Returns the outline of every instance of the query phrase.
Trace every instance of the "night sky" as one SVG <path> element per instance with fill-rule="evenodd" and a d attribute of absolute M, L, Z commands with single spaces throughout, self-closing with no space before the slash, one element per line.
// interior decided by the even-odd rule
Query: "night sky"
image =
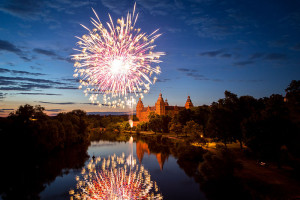
<path fill-rule="evenodd" d="M 167 54 L 161 57 L 162 62 L 160 66 L 162 71 L 156 84 L 151 86 L 150 93 L 144 96 L 144 105 L 154 105 L 160 92 L 168 99 L 170 105 L 183 106 L 189 94 L 195 105 L 210 104 L 214 101 L 224 97 L 224 91 L 228 90 L 239 95 L 250 95 L 256 98 L 268 96 L 274 93 L 285 95 L 284 90 L 292 80 L 300 80 L 300 1 L 292 0 L 285 1 L 279 0 L 262 1 L 254 0 L 249 1 L 229 0 L 222 1 L 216 0 L 136 0 L 139 17 L 136 27 L 149 34 L 158 28 L 162 35 L 155 42 L 156 46 L 155 51 L 162 51 Z M 82 109 L 88 112 L 122 112 L 128 110 L 101 108 L 90 104 L 88 97 L 85 97 L 82 90 L 77 89 L 79 85 L 73 77 L 73 62 L 70 56 L 75 53 L 76 43 L 78 39 L 74 38 L 88 33 L 80 24 L 93 28 L 89 18 L 94 16 L 91 8 L 95 9 L 103 23 L 109 20 L 108 13 L 110 13 L 114 21 L 132 11 L 135 1 L 106 0 L 0 0 L 0 116 L 6 116 L 17 107 L 26 103 L 33 105 L 40 105 L 46 108 L 48 114 L 54 115 L 60 112 L 65 112 L 75 109 Z"/>

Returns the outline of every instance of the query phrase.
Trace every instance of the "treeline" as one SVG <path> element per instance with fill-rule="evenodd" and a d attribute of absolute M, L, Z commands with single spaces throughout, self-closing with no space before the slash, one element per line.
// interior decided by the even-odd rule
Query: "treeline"
<path fill-rule="evenodd" d="M 2 118 L 0 122 L 0 141 L 2 148 L 9 148 L 9 146 L 13 145 L 15 149 L 20 149 L 25 152 L 46 154 L 56 150 L 71 146 L 75 144 L 81 144 L 89 141 L 88 132 L 88 125 L 87 116 L 85 112 L 81 110 L 75 110 L 71 112 L 58 114 L 56 117 L 49 117 L 44 112 L 45 108 L 38 105 L 36 106 L 27 105 L 20 106 L 16 111 L 11 113 L 7 118 Z"/>
<path fill-rule="evenodd" d="M 143 130 L 151 130 L 155 132 L 171 132 L 178 135 L 190 136 L 186 139 L 191 141 L 206 142 L 205 138 L 209 138 L 223 142 L 225 146 L 229 143 L 235 142 L 239 142 L 242 149 L 244 143 L 257 157 L 264 159 L 277 160 L 279 164 L 288 157 L 295 156 L 299 157 L 300 149 L 298 142 L 300 139 L 300 81 L 293 80 L 286 90 L 286 97 L 278 94 L 274 94 L 268 97 L 257 99 L 251 96 L 241 96 L 239 97 L 235 94 L 225 90 L 225 97 L 213 103 L 209 106 L 202 106 L 181 110 L 175 117 L 165 116 L 160 116 L 153 113 L 149 116 L 149 122 L 139 125 L 138 129 Z"/>

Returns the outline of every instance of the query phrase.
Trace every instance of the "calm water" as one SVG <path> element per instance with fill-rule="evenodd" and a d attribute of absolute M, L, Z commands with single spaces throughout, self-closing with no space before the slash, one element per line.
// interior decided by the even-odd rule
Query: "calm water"
<path fill-rule="evenodd" d="M 181 199 L 181 200 L 185 199 L 194 200 L 205 199 L 204 195 L 199 188 L 199 184 L 194 181 L 194 179 L 188 176 L 183 169 L 181 169 L 177 162 L 177 159 L 170 154 L 165 154 L 158 149 L 154 149 L 156 153 L 151 152 L 147 143 L 141 141 L 137 141 L 132 144 L 133 151 L 133 155 L 138 161 L 141 164 L 150 172 L 152 180 L 156 181 L 161 193 L 165 199 L 177 200 Z M 65 171 L 54 179 L 50 184 L 46 185 L 45 189 L 39 194 L 42 200 L 51 200 L 55 199 L 60 200 L 70 199 L 69 193 L 68 193 L 71 188 L 75 189 L 76 183 L 75 177 L 80 174 L 81 171 L 79 167 L 78 169 L 72 169 Z M 131 144 L 127 142 L 117 142 L 100 141 L 96 142 L 92 142 L 87 151 L 90 158 L 94 155 L 95 156 L 107 157 L 114 154 L 120 155 L 124 152 L 126 156 L 130 154 L 131 150 Z M 86 165 L 88 163 L 88 159 L 85 162 Z"/>

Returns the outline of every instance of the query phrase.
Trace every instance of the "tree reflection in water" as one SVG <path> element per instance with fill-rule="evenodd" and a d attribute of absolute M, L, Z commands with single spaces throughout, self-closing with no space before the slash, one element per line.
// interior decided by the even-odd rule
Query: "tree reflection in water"
<path fill-rule="evenodd" d="M 184 143 L 175 141 L 161 136 L 153 137 L 142 136 L 137 139 L 137 151 L 138 157 L 142 159 L 144 153 L 159 155 L 160 154 L 167 158 L 171 155 L 177 158 L 177 163 L 184 171 L 188 176 L 193 178 L 199 185 L 200 190 L 204 193 L 207 199 L 248 199 L 251 197 L 249 191 L 245 190 L 241 180 L 234 176 L 234 171 L 243 167 L 239 164 L 231 153 L 227 151 L 222 151 L 216 155 L 209 152 L 199 147 L 195 147 Z M 164 162 L 161 163 L 157 156 L 156 156 L 162 170 Z"/>
<path fill-rule="evenodd" d="M 57 176 L 61 176 L 69 173 L 69 170 L 74 169 L 80 169 L 84 166 L 85 162 L 89 157 L 87 153 L 88 143 L 83 145 L 75 145 L 69 148 L 64 149 L 47 156 L 39 155 L 41 156 L 34 155 L 26 151 L 14 153 L 11 149 L 2 150 L 1 153 L 2 162 L 0 166 L 1 171 L 0 186 L 0 193 L 3 200 L 28 199 L 32 200 L 36 199 L 40 199 L 39 193 L 40 193 L 45 189 L 46 185 L 54 181 Z"/>

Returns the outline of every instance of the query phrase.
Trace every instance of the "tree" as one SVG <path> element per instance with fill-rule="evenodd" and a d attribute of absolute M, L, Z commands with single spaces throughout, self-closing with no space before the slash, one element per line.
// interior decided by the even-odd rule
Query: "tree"
<path fill-rule="evenodd" d="M 229 110 L 225 108 L 216 106 L 211 107 L 211 113 L 210 117 L 208 121 L 208 135 L 213 138 L 224 143 L 225 147 L 227 147 L 227 144 L 233 142 L 234 140 L 234 136 L 232 130 L 233 124 L 231 123 L 230 114 L 231 114 Z"/>
<path fill-rule="evenodd" d="M 186 138 L 188 134 L 192 135 L 194 139 L 195 138 L 199 139 L 200 137 L 201 131 L 200 133 L 200 128 L 199 124 L 195 123 L 192 119 L 192 121 L 188 121 L 184 127 L 183 128 L 183 132 L 186 134 Z"/>
<path fill-rule="evenodd" d="M 184 110 L 180 110 L 178 114 L 178 119 L 180 124 L 185 125 L 187 121 L 193 120 L 192 119 L 194 114 L 192 110 L 190 109 L 182 109 Z"/>
<path fill-rule="evenodd" d="M 168 133 L 169 131 L 169 123 L 171 122 L 172 118 L 170 116 L 166 115 L 162 115 L 161 117 L 162 123 L 162 129 L 164 133 Z"/>
<path fill-rule="evenodd" d="M 170 125 L 170 129 L 169 127 L 170 132 L 175 133 L 177 136 L 177 138 L 179 134 L 182 133 L 182 129 L 183 129 L 182 125 L 179 123 L 172 123 L 171 121 Z"/>
<path fill-rule="evenodd" d="M 245 135 L 246 139 L 246 145 L 262 159 L 269 159 L 277 161 L 279 168 L 281 164 L 280 159 L 280 152 L 283 145 L 289 144 L 289 141 L 295 139 L 290 135 L 294 132 L 288 128 L 292 126 L 290 121 L 288 118 L 288 111 L 282 96 L 277 94 L 274 94 L 269 97 L 264 99 L 265 104 L 265 108 L 258 113 L 254 113 L 251 117 L 243 122 L 243 131 Z"/>
<path fill-rule="evenodd" d="M 41 105 L 37 105 L 34 107 L 28 104 L 25 104 L 23 107 L 22 105 L 14 112 L 10 113 L 9 117 L 17 120 L 22 123 L 29 123 L 29 121 L 34 121 L 40 119 L 46 118 L 46 116 L 44 112 L 45 108 L 40 106 Z"/>
<path fill-rule="evenodd" d="M 200 125 L 200 128 L 204 136 L 206 135 L 206 133 L 207 125 L 210 113 L 210 108 L 206 105 L 202 105 L 204 106 L 200 106 L 192 108 L 194 115 L 193 119 L 196 123 Z"/>
<path fill-rule="evenodd" d="M 148 117 L 149 119 L 149 128 L 156 133 L 162 130 L 162 121 L 161 116 L 152 112 L 151 112 Z"/>

